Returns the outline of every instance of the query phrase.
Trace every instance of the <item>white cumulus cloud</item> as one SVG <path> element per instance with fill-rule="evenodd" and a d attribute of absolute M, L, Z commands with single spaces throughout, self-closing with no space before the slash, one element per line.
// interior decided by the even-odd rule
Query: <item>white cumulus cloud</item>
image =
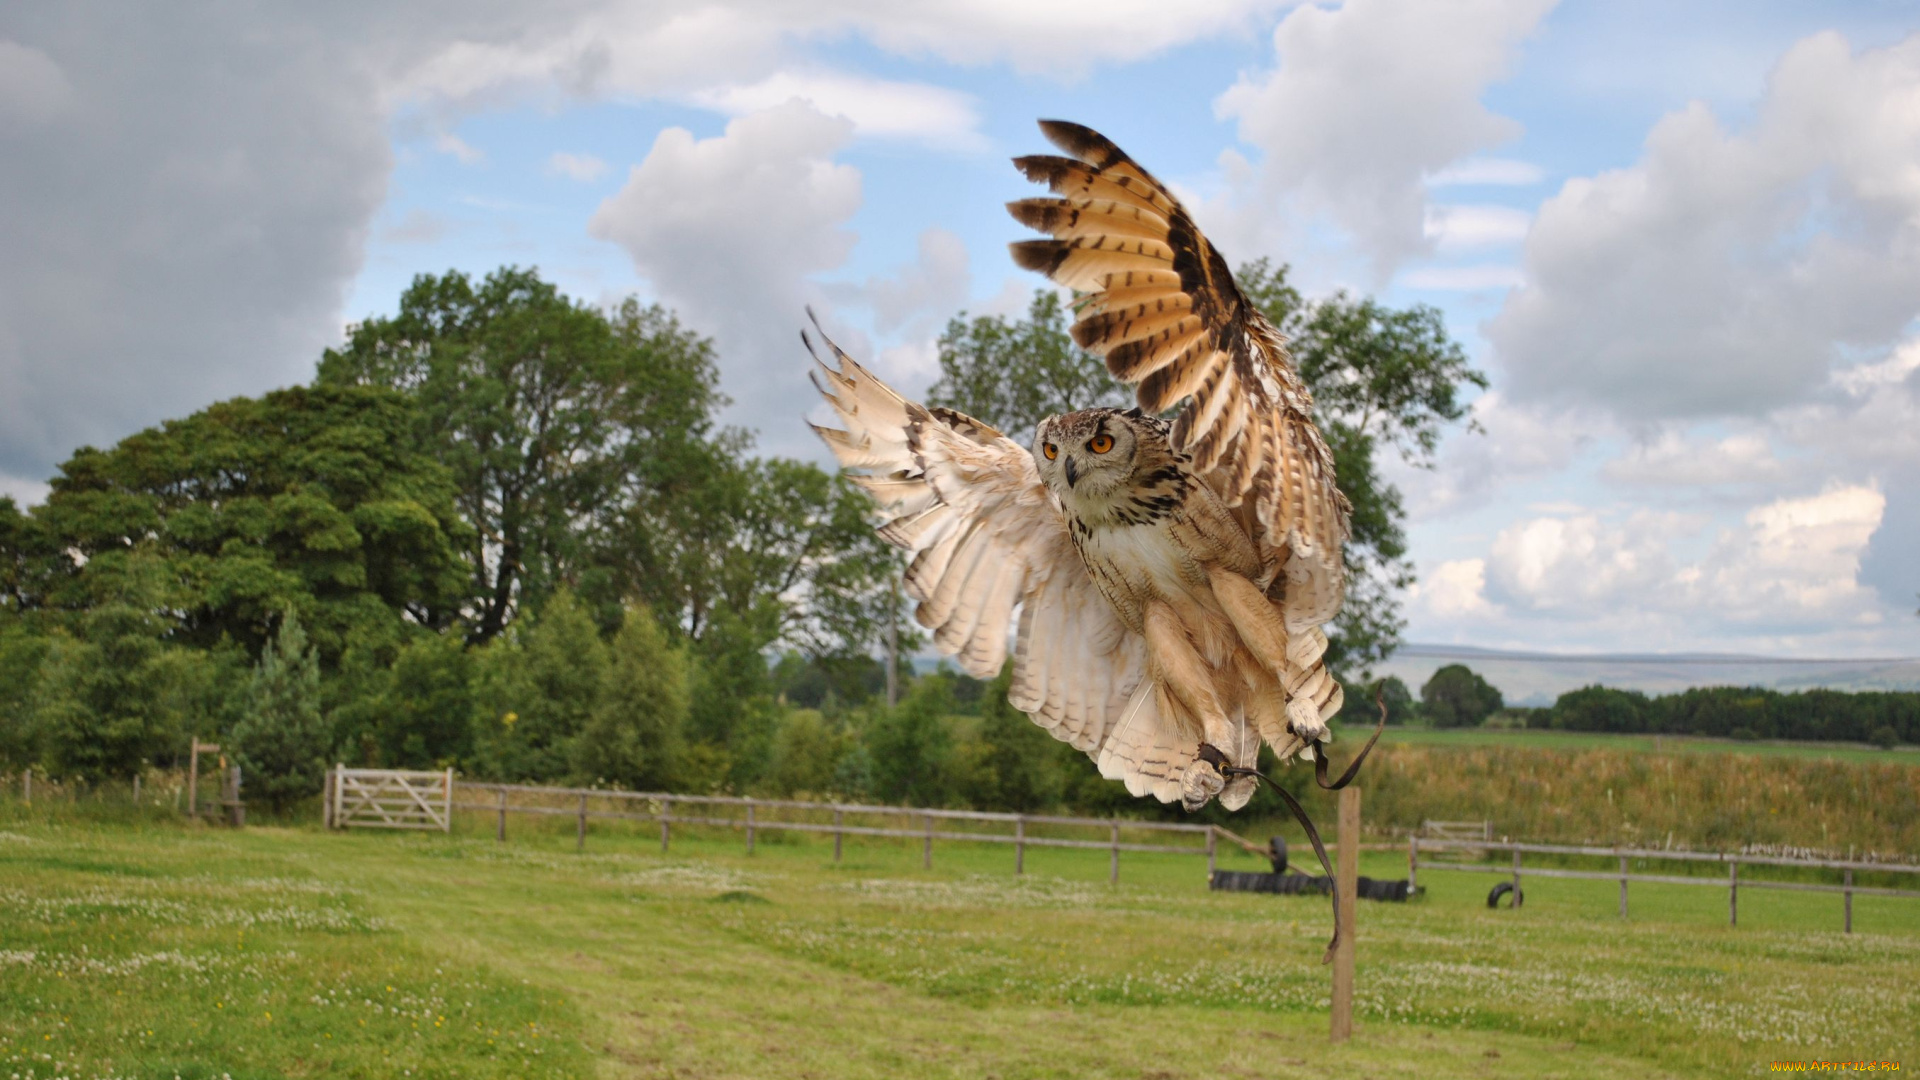
<path fill-rule="evenodd" d="M 1920 51 L 1920 34 L 1889 48 L 1854 52 L 1840 35 L 1826 32 L 1796 44 L 1776 66 L 1752 122 L 1734 130 L 1700 102 L 1667 116 L 1649 133 L 1641 160 L 1633 166 L 1571 181 L 1542 206 L 1526 243 L 1524 282 L 1487 330 L 1514 396 L 1598 404 L 1627 417 L 1756 415 L 1803 397 L 1820 386 L 1844 350 L 1885 347 L 1920 315 Z"/>
<path fill-rule="evenodd" d="M 977 107 L 971 95 L 928 84 L 878 79 L 834 71 L 781 71 L 752 84 L 736 84 L 700 90 L 688 96 L 695 103 L 735 117 L 795 100 L 805 102 L 820 112 L 849 119 L 861 136 L 908 137 L 949 150 L 977 150 L 984 146 Z"/>
<path fill-rule="evenodd" d="M 1425 178 L 1428 187 L 1465 186 L 1526 186 L 1538 183 L 1544 178 L 1544 171 L 1536 164 L 1521 160 L 1498 158 L 1475 157 L 1462 160 L 1438 170 Z"/>
<path fill-rule="evenodd" d="M 1513 244 L 1525 238 L 1532 216 L 1526 211 L 1498 205 L 1438 204 L 1427 207 L 1424 229 L 1425 236 L 1441 251 Z"/>
<path fill-rule="evenodd" d="M 1594 628 L 1645 647 L 1742 638 L 1780 640 L 1876 625 L 1884 618 L 1881 596 L 1861 579 L 1862 559 L 1886 509 L 1886 498 L 1875 487 L 1838 484 L 1814 495 L 1777 498 L 1750 508 L 1737 522 L 1716 526 L 1705 516 L 1640 510 L 1619 516 L 1591 510 L 1526 519 L 1503 529 L 1491 544 L 1485 568 L 1488 598 L 1507 610 L 1535 620 L 1550 618 L 1571 637 Z M 1704 554 L 1686 556 L 1705 539 Z"/>
<path fill-rule="evenodd" d="M 604 201 L 589 223 L 591 235 L 620 244 L 663 302 L 676 309 L 691 326 L 716 338 L 723 367 L 723 388 L 736 402 L 736 419 L 761 429 L 767 447 L 792 451 L 805 446 L 798 417 L 805 406 L 805 369 L 797 336 L 807 305 L 825 298 L 812 276 L 841 267 L 857 238 L 845 225 L 863 202 L 860 171 L 832 159 L 852 139 L 853 123 L 792 102 L 730 121 L 722 135 L 702 140 L 681 127 L 662 130 L 643 161 L 632 167 L 622 189 Z"/>
<path fill-rule="evenodd" d="M 1480 99 L 1488 86 L 1505 77 L 1517 47 L 1553 5 L 1553 0 L 1472 0 L 1444 5 L 1412 0 L 1352 0 L 1335 9 L 1304 4 L 1287 15 L 1273 33 L 1276 67 L 1244 76 L 1215 102 L 1218 115 L 1237 121 L 1240 140 L 1261 151 L 1252 198 L 1264 202 L 1295 195 L 1310 209 L 1323 209 L 1369 253 L 1382 277 L 1404 259 L 1428 250 L 1426 203 L 1428 179 L 1468 157 L 1518 136 L 1520 124 L 1487 109 Z"/>
<path fill-rule="evenodd" d="M 1480 557 L 1445 561 L 1423 575 L 1423 579 L 1411 587 L 1409 599 L 1427 614 L 1437 618 L 1458 620 L 1491 614 L 1495 609 L 1486 596 L 1486 560 Z"/>

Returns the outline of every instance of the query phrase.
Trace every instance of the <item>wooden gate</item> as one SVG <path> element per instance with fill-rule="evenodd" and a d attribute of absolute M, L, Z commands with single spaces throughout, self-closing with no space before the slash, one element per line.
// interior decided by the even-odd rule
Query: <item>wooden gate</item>
<path fill-rule="evenodd" d="M 329 771 L 325 797 L 326 823 L 330 828 L 365 827 L 450 830 L 453 769 L 441 771 L 354 769 L 339 766 Z"/>

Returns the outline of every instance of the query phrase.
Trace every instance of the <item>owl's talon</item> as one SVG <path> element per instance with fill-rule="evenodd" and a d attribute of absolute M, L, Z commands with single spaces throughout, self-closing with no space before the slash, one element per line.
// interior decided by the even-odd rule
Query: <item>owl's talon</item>
<path fill-rule="evenodd" d="M 1229 780 L 1225 788 L 1218 796 L 1218 801 L 1223 808 L 1229 811 L 1238 811 L 1250 801 L 1256 786 L 1256 778 L 1250 775 L 1238 775 Z"/>
<path fill-rule="evenodd" d="M 1215 766 L 1205 760 L 1196 758 L 1187 768 L 1182 778 L 1182 806 L 1188 812 L 1195 812 L 1225 789 L 1227 781 Z"/>
<path fill-rule="evenodd" d="M 1295 698 L 1288 702 L 1286 709 L 1288 730 L 1309 744 L 1327 741 L 1328 727 L 1311 701 L 1304 698 Z"/>

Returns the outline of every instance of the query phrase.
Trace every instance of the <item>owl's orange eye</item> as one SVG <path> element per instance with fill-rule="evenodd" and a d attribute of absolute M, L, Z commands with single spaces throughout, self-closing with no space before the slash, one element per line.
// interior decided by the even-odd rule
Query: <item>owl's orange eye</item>
<path fill-rule="evenodd" d="M 1114 445 L 1114 441 L 1110 435 L 1102 434 L 1093 438 L 1087 445 L 1089 450 L 1096 454 L 1104 454 L 1110 451 Z"/>
<path fill-rule="evenodd" d="M 1056 445 L 1049 442 L 1043 444 L 1043 453 L 1047 459 L 1052 460 L 1057 458 L 1058 449 Z"/>

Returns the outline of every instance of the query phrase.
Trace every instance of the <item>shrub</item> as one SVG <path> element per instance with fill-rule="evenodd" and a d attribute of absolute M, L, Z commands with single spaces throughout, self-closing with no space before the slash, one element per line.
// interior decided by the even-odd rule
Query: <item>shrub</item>
<path fill-rule="evenodd" d="M 322 714 L 319 664 L 296 614 L 287 612 L 278 633 L 263 651 L 248 688 L 246 713 L 232 731 L 236 759 L 241 767 L 245 791 L 263 797 L 275 812 L 283 812 L 290 803 L 320 791 L 332 738 L 331 728 Z"/>

